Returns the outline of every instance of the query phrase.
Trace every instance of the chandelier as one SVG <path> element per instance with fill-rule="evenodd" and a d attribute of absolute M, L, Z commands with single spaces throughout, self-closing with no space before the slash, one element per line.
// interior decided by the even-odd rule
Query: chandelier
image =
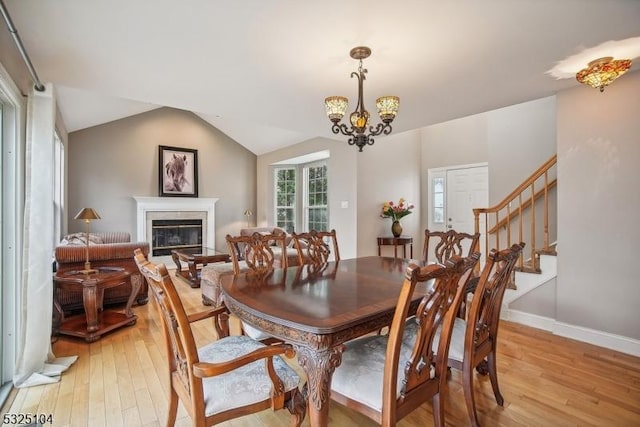
<path fill-rule="evenodd" d="M 382 121 L 375 126 L 369 126 L 367 134 L 367 127 L 369 123 L 370 113 L 364 108 L 363 91 L 363 83 L 367 69 L 363 68 L 362 60 L 370 56 L 371 48 L 362 46 L 351 49 L 350 56 L 354 59 L 359 60 L 358 72 L 352 72 L 350 76 L 358 78 L 358 99 L 356 109 L 350 115 L 351 127 L 339 122 L 344 116 L 348 107 L 348 98 L 340 96 L 330 96 L 325 99 L 325 104 L 327 116 L 333 124 L 331 129 L 334 134 L 342 134 L 349 137 L 348 144 L 357 146 L 362 153 L 364 145 L 372 145 L 374 141 L 373 137 L 383 134 L 388 135 L 392 132 L 391 123 L 398 113 L 399 101 L 398 96 L 384 96 L 377 99 L 376 104 L 379 116 Z"/>
<path fill-rule="evenodd" d="M 607 86 L 627 71 L 631 66 L 632 61 L 628 59 L 614 60 L 613 57 L 604 57 L 592 61 L 589 63 L 587 68 L 581 70 L 575 75 L 578 82 L 589 85 L 594 88 L 599 88 L 600 92 L 604 92 L 605 86 Z"/>

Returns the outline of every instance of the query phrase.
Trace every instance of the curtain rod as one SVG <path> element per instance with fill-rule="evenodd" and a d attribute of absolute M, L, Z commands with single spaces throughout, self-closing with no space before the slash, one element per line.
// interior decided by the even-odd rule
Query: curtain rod
<path fill-rule="evenodd" d="M 3 0 L 0 0 L 0 10 L 2 14 L 8 28 L 14 40 L 15 44 L 23 59 L 34 82 L 34 87 L 36 90 L 41 92 L 45 90 L 44 86 L 41 82 L 31 61 L 25 49 L 19 36 L 16 28 L 15 28 L 7 10 Z"/>

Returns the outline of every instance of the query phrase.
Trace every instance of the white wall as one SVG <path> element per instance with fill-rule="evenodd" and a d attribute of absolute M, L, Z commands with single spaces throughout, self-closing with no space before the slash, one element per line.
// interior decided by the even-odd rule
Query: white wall
<path fill-rule="evenodd" d="M 638 243 L 640 239 L 640 71 L 623 76 L 603 92 L 582 86 L 559 93 L 557 97 L 558 147 L 558 234 L 560 255 L 558 259 L 558 321 L 633 338 L 640 339 L 640 280 L 637 267 Z"/>

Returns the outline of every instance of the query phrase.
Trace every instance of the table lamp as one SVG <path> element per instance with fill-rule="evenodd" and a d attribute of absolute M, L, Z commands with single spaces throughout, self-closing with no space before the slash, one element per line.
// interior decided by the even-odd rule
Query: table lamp
<path fill-rule="evenodd" d="M 84 274 L 90 274 L 95 273 L 98 271 L 91 268 L 89 257 L 89 240 L 90 220 L 102 219 L 93 208 L 83 208 L 73 219 L 83 219 L 86 224 L 86 259 L 84 267 L 80 272 Z"/>
<path fill-rule="evenodd" d="M 250 218 L 250 215 L 251 217 L 253 213 L 252 212 L 250 209 L 248 209 L 244 211 L 244 216 L 248 217 L 247 218 L 247 228 L 251 227 L 250 226 L 249 222 Z"/>

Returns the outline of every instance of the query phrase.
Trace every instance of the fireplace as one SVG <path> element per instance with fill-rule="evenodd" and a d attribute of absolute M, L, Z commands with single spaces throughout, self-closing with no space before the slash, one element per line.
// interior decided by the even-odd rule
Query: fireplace
<path fill-rule="evenodd" d="M 182 220 L 180 219 L 167 219 L 163 220 L 152 220 L 152 256 L 156 256 L 171 255 L 171 250 L 178 249 L 197 249 L 200 253 L 202 250 L 202 219 L 196 219 Z"/>
<path fill-rule="evenodd" d="M 150 254 L 154 263 L 163 262 L 169 266 L 173 265 L 170 255 L 171 249 L 176 249 L 176 246 L 188 245 L 188 247 L 207 247 L 215 249 L 215 204 L 218 198 L 186 198 L 164 197 L 144 197 L 136 196 L 137 224 L 137 241 L 147 241 L 151 247 Z M 178 228 L 172 231 L 168 228 L 164 228 L 165 232 L 160 231 L 166 226 L 178 227 L 181 223 L 183 228 Z M 193 237 L 194 232 L 199 228 L 199 237 Z M 154 225 L 157 225 L 156 238 L 154 238 Z"/>

